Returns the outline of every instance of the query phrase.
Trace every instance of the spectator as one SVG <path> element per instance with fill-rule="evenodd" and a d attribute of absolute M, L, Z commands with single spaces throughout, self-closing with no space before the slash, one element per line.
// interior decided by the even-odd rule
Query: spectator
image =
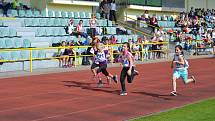
<path fill-rule="evenodd" d="M 13 0 L 12 7 L 12 8 L 17 10 L 21 9 L 21 4 L 19 0 Z"/>
<path fill-rule="evenodd" d="M 3 16 L 8 17 L 8 16 L 7 12 L 11 5 L 11 3 L 4 1 L 6 0 L 1 0 L 0 3 L 0 7 L 3 11 Z"/>
<path fill-rule="evenodd" d="M 90 26 L 91 39 L 92 38 L 96 36 L 97 24 L 97 20 L 95 15 L 93 13 L 92 16 L 89 22 Z"/>
<path fill-rule="evenodd" d="M 73 19 L 70 19 L 68 27 L 68 31 L 69 35 L 73 35 L 74 26 L 74 22 Z"/>
<path fill-rule="evenodd" d="M 83 26 L 83 20 L 80 20 L 78 25 L 77 26 L 77 31 L 78 35 L 81 35 L 82 37 L 87 38 L 88 36 L 89 35 L 85 32 L 85 28 Z M 77 36 L 79 37 L 81 36 Z"/>
<path fill-rule="evenodd" d="M 107 19 L 108 19 L 110 9 L 109 11 L 109 2 L 108 4 L 107 0 L 103 0 L 100 4 L 99 8 L 101 13 L 101 17 Z"/>
<path fill-rule="evenodd" d="M 116 5 L 115 0 L 112 0 L 111 4 L 110 5 L 110 20 L 113 21 L 114 19 L 115 23 L 117 23 L 116 12 Z"/>
<path fill-rule="evenodd" d="M 156 16 L 157 15 L 153 15 L 153 16 L 150 21 L 150 25 L 153 25 L 151 27 L 153 30 L 154 33 L 156 29 L 157 26 L 158 28 L 158 22 Z"/>

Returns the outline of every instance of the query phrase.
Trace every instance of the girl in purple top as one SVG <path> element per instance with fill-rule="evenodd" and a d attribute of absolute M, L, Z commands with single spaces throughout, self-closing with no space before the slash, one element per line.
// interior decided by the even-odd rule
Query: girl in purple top
<path fill-rule="evenodd" d="M 107 79 L 109 83 L 112 78 L 116 84 L 118 82 L 117 75 L 113 75 L 108 72 L 107 69 L 107 58 L 108 50 L 104 50 L 104 47 L 102 43 L 97 43 L 95 48 L 94 49 L 95 58 L 93 64 L 91 65 L 91 69 L 94 75 L 94 76 L 99 78 L 98 87 L 102 87 L 103 85 L 103 83 L 101 79 L 101 73 L 105 75 L 107 78 Z"/>

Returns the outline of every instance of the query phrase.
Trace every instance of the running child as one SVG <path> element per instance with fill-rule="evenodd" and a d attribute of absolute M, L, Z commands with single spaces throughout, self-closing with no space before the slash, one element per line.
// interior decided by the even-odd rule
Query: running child
<path fill-rule="evenodd" d="M 125 79 L 127 76 L 127 81 L 128 83 L 132 83 L 133 80 L 135 76 L 139 74 L 139 72 L 134 69 L 134 58 L 131 52 L 130 51 L 130 47 L 129 43 L 124 43 L 122 49 L 122 53 L 121 60 L 123 68 L 122 67 L 120 78 L 121 85 L 122 91 L 121 89 L 120 95 L 125 96 L 123 95 L 127 95 L 127 93 L 125 85 Z"/>
<path fill-rule="evenodd" d="M 109 84 L 112 78 L 112 81 L 113 79 L 116 84 L 118 82 L 117 75 L 113 75 L 107 71 L 107 62 L 108 62 L 107 58 L 108 50 L 104 50 L 104 45 L 101 43 L 97 43 L 95 47 L 94 46 L 95 51 L 94 49 L 95 58 L 93 64 L 91 66 L 91 71 L 93 72 L 94 76 L 94 77 L 98 77 L 99 81 L 98 83 L 98 87 L 102 87 L 103 85 L 103 83 L 101 79 L 101 73 L 105 75 L 107 78 Z"/>
<path fill-rule="evenodd" d="M 175 66 L 173 74 L 172 82 L 173 90 L 171 93 L 171 95 L 176 96 L 177 96 L 176 85 L 176 80 L 180 78 L 180 76 L 183 80 L 184 84 L 189 84 L 187 83 L 193 82 L 195 83 L 196 81 L 194 77 L 195 76 L 191 76 L 190 80 L 189 78 L 188 80 L 188 68 L 189 66 L 187 60 L 185 60 L 183 53 L 182 47 L 181 45 L 177 45 L 175 48 L 175 53 L 174 58 L 172 62 L 171 68 L 173 68 L 174 64 Z"/>

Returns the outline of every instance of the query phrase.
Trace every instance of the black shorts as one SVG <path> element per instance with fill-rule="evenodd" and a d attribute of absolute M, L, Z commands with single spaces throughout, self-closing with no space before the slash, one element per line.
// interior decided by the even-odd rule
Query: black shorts
<path fill-rule="evenodd" d="M 91 69 L 95 69 L 95 68 L 99 67 L 96 72 L 97 74 L 101 72 L 106 76 L 110 75 L 109 74 L 106 69 L 107 68 L 107 64 L 102 64 L 102 65 L 94 63 L 91 65 Z"/>
<path fill-rule="evenodd" d="M 96 69 L 94 68 L 99 67 L 99 64 L 94 63 L 91 65 L 91 69 Z"/>

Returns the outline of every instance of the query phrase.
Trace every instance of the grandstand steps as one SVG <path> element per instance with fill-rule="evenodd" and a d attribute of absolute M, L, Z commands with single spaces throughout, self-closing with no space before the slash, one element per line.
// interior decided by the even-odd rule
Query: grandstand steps
<path fill-rule="evenodd" d="M 6 20 L 5 22 L 4 20 L 4 25 L 10 27 L 14 28 L 15 27 L 21 27 L 22 25 L 22 23 L 18 20 Z"/>
<path fill-rule="evenodd" d="M 35 35 L 35 32 L 29 32 L 25 31 L 27 32 L 23 31 L 19 32 L 18 30 L 17 35 L 17 36 L 28 37 L 35 37 L 36 33 Z"/>

